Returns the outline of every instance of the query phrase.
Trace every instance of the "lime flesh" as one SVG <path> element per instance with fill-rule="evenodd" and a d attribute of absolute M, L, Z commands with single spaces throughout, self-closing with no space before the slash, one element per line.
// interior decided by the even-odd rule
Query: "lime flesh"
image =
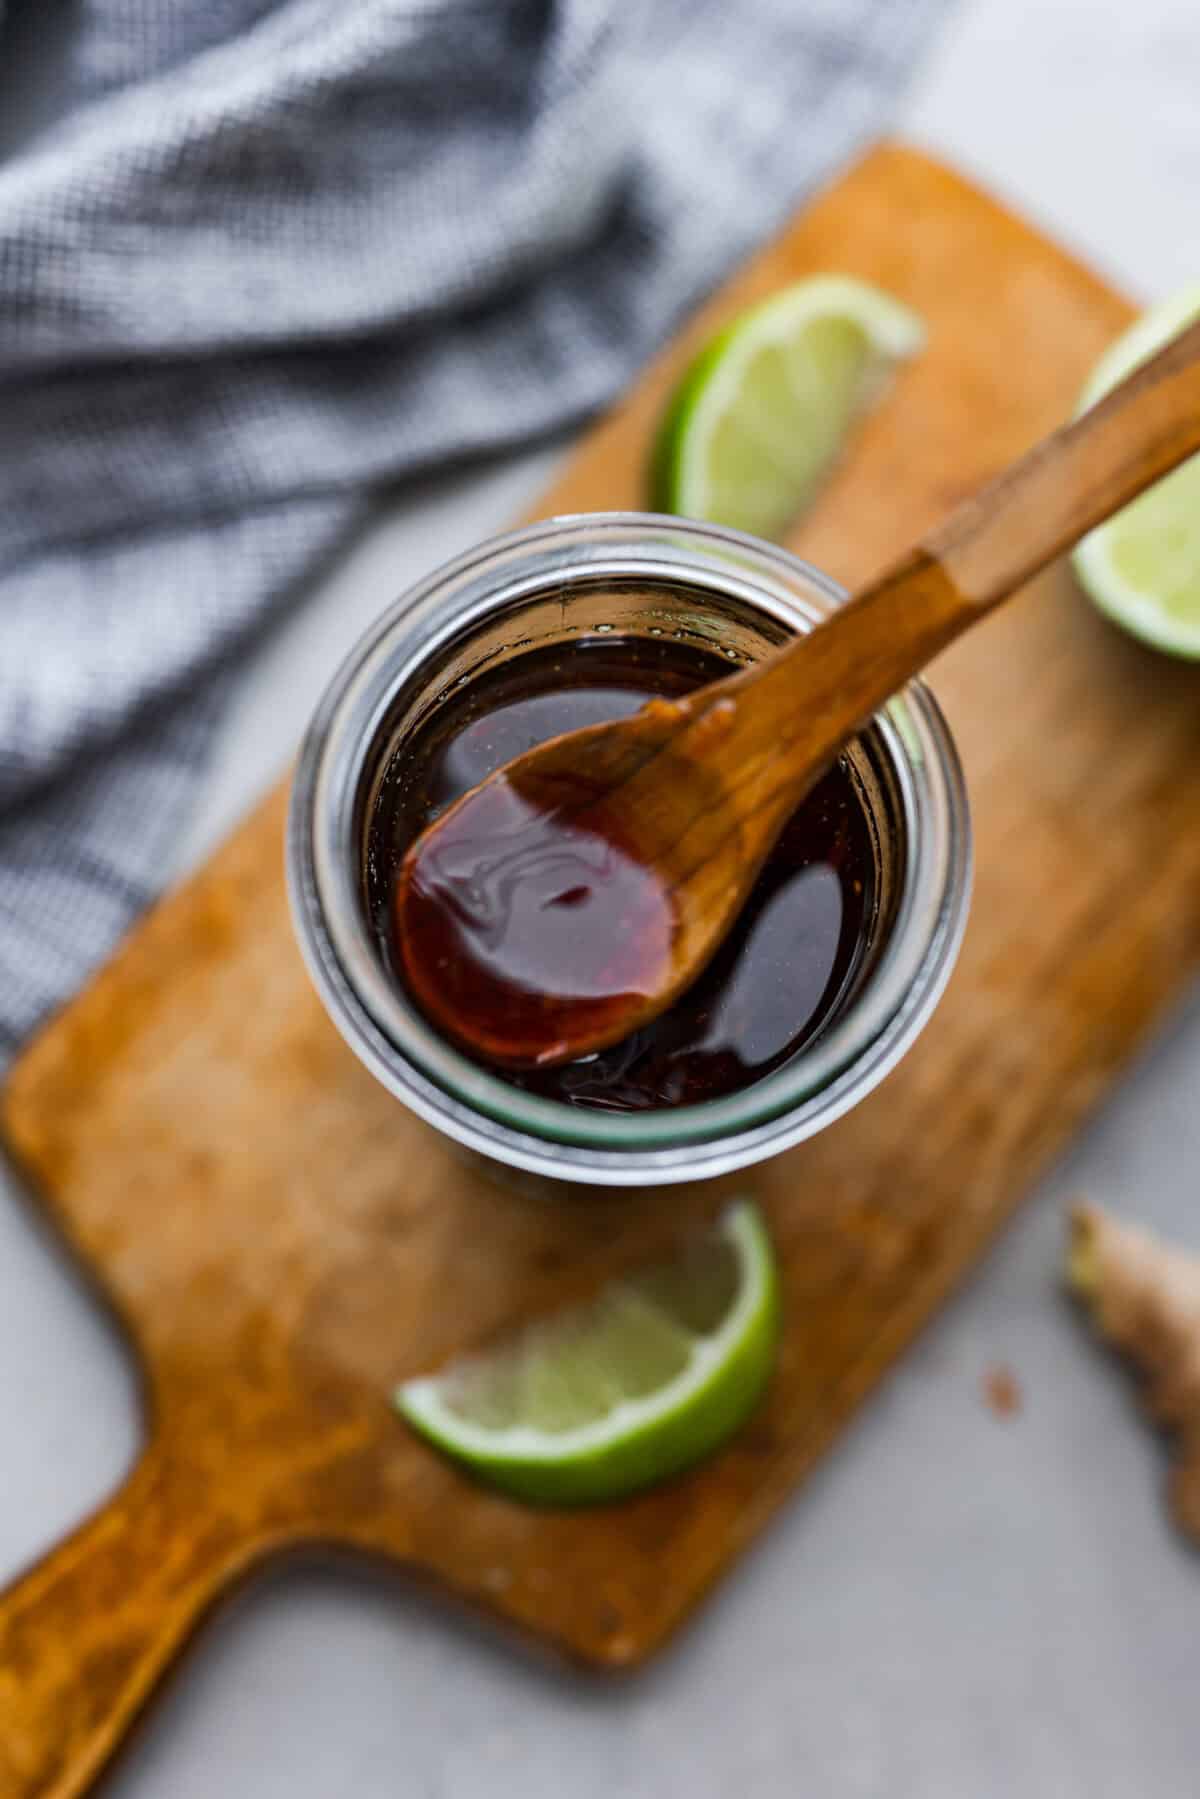
<path fill-rule="evenodd" d="M 659 509 L 738 528 L 766 538 L 778 537 L 808 503 L 836 458 L 856 419 L 877 401 L 894 367 L 921 348 L 926 335 L 920 317 L 885 292 L 847 275 L 813 276 L 785 289 L 735 320 L 705 347 L 682 379 L 667 413 L 655 457 L 655 503 Z"/>
<path fill-rule="evenodd" d="M 762 1216 L 750 1202 L 739 1202 L 672 1260 L 611 1284 L 593 1300 L 545 1323 L 533 1324 L 486 1355 L 462 1359 L 435 1375 L 411 1380 L 396 1389 L 396 1404 L 413 1429 L 489 1483 L 516 1497 L 541 1503 L 576 1504 L 612 1500 L 665 1478 L 707 1456 L 741 1424 L 759 1399 L 773 1362 L 778 1332 L 778 1279 L 769 1238 Z"/>
<path fill-rule="evenodd" d="M 1082 586 L 1100 610 L 1144 642 L 1178 657 L 1200 659 L 1200 456 L 1187 461 L 1083 540 L 1073 554 L 1074 568 Z M 1196 284 L 1145 313 L 1110 348 L 1092 373 L 1080 401 L 1084 411 L 1200 314 L 1200 284 Z"/>

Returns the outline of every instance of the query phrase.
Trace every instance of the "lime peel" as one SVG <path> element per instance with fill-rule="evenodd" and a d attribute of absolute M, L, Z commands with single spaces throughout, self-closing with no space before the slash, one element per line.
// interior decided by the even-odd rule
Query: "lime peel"
<path fill-rule="evenodd" d="M 654 500 L 660 510 L 701 518 L 768 537 L 778 536 L 809 500 L 835 460 L 854 421 L 877 401 L 895 366 L 917 353 L 925 342 L 925 326 L 917 314 L 880 289 L 848 275 L 822 274 L 794 283 L 737 318 L 704 347 L 679 383 L 660 432 L 654 460 Z"/>
<path fill-rule="evenodd" d="M 413 1429 L 487 1481 L 513 1495 L 543 1503 L 576 1504 L 614 1499 L 674 1474 L 710 1453 L 741 1424 L 757 1402 L 773 1364 L 779 1321 L 778 1277 L 767 1228 L 757 1208 L 744 1200 L 729 1207 L 705 1238 L 708 1251 L 726 1258 L 734 1276 L 732 1300 L 714 1330 L 692 1330 L 663 1303 L 663 1293 L 678 1265 L 672 1263 L 612 1284 L 597 1299 L 557 1319 L 530 1326 L 490 1355 L 464 1359 L 436 1374 L 406 1381 L 395 1392 L 396 1405 Z M 470 1417 L 461 1407 L 464 1392 L 469 1406 L 472 1381 L 506 1384 L 517 1396 L 554 1379 L 557 1365 L 579 1401 L 579 1373 L 591 1347 L 600 1358 L 619 1348 L 623 1328 L 634 1333 L 639 1312 L 665 1348 L 677 1337 L 674 1359 L 683 1366 L 650 1391 L 632 1396 L 618 1363 L 598 1362 L 586 1372 L 606 1401 L 590 1421 L 563 1429 L 547 1429 L 520 1419 L 494 1426 Z M 686 1270 L 686 1250 L 677 1267 Z"/>
<path fill-rule="evenodd" d="M 1071 559 L 1081 585 L 1100 611 L 1146 644 L 1180 658 L 1200 660 L 1200 457 L 1193 457 L 1080 542 Z M 1080 399 L 1079 412 L 1087 409 L 1200 314 L 1200 283 L 1193 284 L 1141 315 L 1104 353 L 1090 376 Z"/>

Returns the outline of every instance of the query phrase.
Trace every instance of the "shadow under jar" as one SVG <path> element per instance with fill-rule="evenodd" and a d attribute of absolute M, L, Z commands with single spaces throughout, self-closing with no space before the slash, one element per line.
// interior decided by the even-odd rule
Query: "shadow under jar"
<path fill-rule="evenodd" d="M 732 532 L 663 517 L 609 514 L 558 520 L 491 541 L 435 573 L 385 615 L 335 676 L 305 740 L 293 793 L 288 870 L 300 944 L 329 1013 L 353 1049 L 384 1084 L 441 1131 L 494 1161 L 566 1181 L 624 1185 L 696 1180 L 734 1171 L 814 1134 L 868 1093 L 914 1041 L 948 979 L 965 921 L 969 886 L 969 825 L 961 775 L 941 711 L 921 683 L 910 685 L 849 747 L 784 831 L 730 940 L 698 983 L 651 1027 L 600 1055 L 547 1071 L 515 1071 L 481 1065 L 432 1028 L 406 989 L 392 927 L 394 878 L 406 847 L 436 812 L 496 767 L 555 732 L 627 713 L 653 694 L 676 694 L 760 657 L 829 614 L 843 596 L 832 583 L 787 553 Z M 570 933 L 569 907 L 551 922 Z"/>

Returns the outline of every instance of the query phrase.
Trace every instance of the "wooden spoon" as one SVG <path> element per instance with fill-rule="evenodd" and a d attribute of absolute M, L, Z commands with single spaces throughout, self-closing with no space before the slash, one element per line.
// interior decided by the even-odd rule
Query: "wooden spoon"
<path fill-rule="evenodd" d="M 634 716 L 553 738 L 503 767 L 449 808 L 409 849 L 397 885 L 394 923 L 404 974 L 421 1006 L 440 1029 L 489 1063 L 547 1067 L 614 1044 L 664 1011 L 700 974 L 732 926 L 782 826 L 849 738 L 917 671 L 1036 572 L 1200 447 L 1200 326 L 1197 322 L 1077 421 L 1055 433 L 949 516 L 925 541 L 813 631 L 749 669 L 704 686 L 679 701 L 653 700 Z"/>

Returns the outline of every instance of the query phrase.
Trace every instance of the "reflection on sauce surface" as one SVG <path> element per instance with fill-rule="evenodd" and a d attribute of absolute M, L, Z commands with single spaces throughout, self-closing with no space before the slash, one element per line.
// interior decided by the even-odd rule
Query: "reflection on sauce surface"
<path fill-rule="evenodd" d="M 655 872 L 608 834 L 581 825 L 504 778 L 488 786 L 422 844 L 413 864 L 401 868 L 395 903 L 395 953 L 408 986 L 432 1017 L 462 1022 L 462 1038 L 479 1053 L 490 1049 L 500 1062 L 551 1063 L 570 1045 L 581 1046 L 625 1023 L 628 997 L 654 991 L 654 975 L 670 966 L 673 918 L 670 898 Z"/>
<path fill-rule="evenodd" d="M 704 974 L 664 1015 L 609 1049 L 554 1068 L 494 1071 L 525 1090 L 572 1104 L 625 1111 L 693 1104 L 741 1089 L 787 1062 L 829 1020 L 856 969 L 874 902 L 875 870 L 871 831 L 854 780 L 840 763 L 821 781 L 787 824 L 732 932 Z M 616 844 L 544 829 L 545 819 L 503 782 L 484 822 L 485 845 L 449 842 L 436 877 L 441 903 L 420 943 L 420 978 L 458 984 L 477 1018 L 488 1001 L 479 984 L 503 974 L 526 986 L 536 1009 L 538 988 L 573 995 L 583 1003 L 636 979 L 648 956 L 665 951 L 670 916 L 665 900 Z M 396 880 L 405 851 L 426 823 L 491 772 L 552 735 L 630 714 L 651 695 L 675 696 L 730 670 L 723 658 L 678 641 L 606 638 L 531 652 L 472 683 L 392 758 L 367 828 L 367 894 L 384 952 L 399 979 L 403 960 L 392 931 Z M 589 962 L 587 914 L 599 905 L 624 907 L 630 921 L 621 968 Z M 516 864 L 534 878 L 512 884 Z M 511 1013 L 498 1033 L 513 1035 Z"/>

